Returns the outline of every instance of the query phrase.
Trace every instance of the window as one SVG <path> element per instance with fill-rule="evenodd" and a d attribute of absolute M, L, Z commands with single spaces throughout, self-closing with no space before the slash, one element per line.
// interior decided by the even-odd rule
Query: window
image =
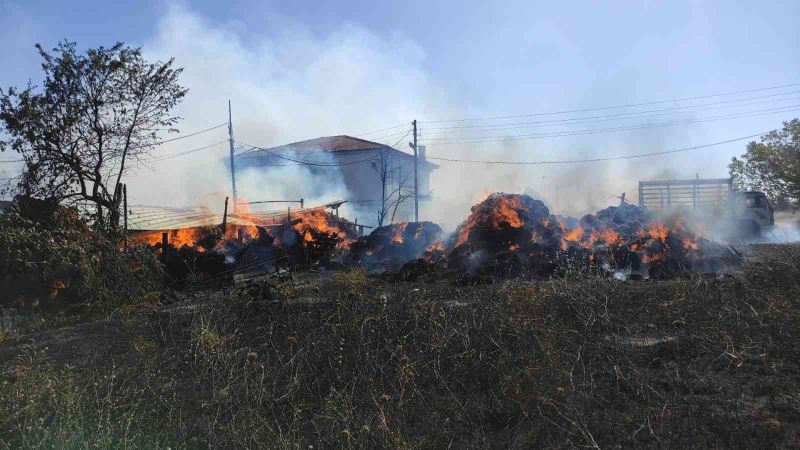
<path fill-rule="evenodd" d="M 766 201 L 764 197 L 759 195 L 753 196 L 745 196 L 745 206 L 749 208 L 760 208 L 766 206 Z"/>

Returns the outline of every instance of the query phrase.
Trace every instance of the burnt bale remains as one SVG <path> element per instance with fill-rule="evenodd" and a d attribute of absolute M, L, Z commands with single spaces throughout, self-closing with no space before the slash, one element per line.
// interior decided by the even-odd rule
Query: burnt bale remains
<path fill-rule="evenodd" d="M 427 253 L 442 235 L 442 229 L 435 223 L 425 221 L 423 222 L 406 222 L 393 224 L 377 228 L 368 235 L 351 244 L 348 259 L 349 265 L 359 265 L 373 271 L 382 271 L 399 269 L 407 262 L 425 257 Z"/>

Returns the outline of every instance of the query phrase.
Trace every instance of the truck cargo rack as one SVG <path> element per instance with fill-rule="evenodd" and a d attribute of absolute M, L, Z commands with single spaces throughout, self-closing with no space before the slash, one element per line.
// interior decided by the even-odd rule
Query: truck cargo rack
<path fill-rule="evenodd" d="M 679 180 L 639 181 L 639 205 L 655 211 L 672 208 L 697 208 L 717 210 L 728 210 L 733 196 L 733 183 L 731 178 L 721 179 L 699 179 Z"/>

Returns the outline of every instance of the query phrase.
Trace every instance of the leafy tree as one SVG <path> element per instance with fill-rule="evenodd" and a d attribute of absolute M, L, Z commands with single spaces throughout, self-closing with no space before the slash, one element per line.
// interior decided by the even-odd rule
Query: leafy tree
<path fill-rule="evenodd" d="M 105 223 L 105 213 L 112 228 L 119 224 L 120 183 L 131 168 L 131 160 L 144 161 L 157 143 L 159 131 L 175 132 L 174 127 L 180 118 L 169 113 L 188 91 L 177 83 L 181 68 L 173 68 L 173 61 L 149 63 L 143 58 L 141 48 L 130 48 L 120 42 L 109 48 L 88 49 L 84 54 L 78 53 L 75 42 L 63 41 L 49 53 L 37 43 L 36 47 L 43 60 L 44 79 L 40 89 L 29 82 L 24 90 L 13 88 L 0 92 L 0 126 L 5 131 L 0 150 L 14 150 L 24 160 L 24 170 L 14 189 L 27 195 L 51 199 L 68 204 L 77 204 L 94 208 L 99 223 Z"/>
<path fill-rule="evenodd" d="M 787 204 L 800 205 L 800 119 L 794 119 L 783 123 L 783 130 L 774 130 L 762 137 L 760 142 L 751 141 L 747 146 L 745 154 L 738 158 L 734 157 L 729 166 L 730 172 L 736 186 L 741 189 L 762 191 L 779 203 Z"/>

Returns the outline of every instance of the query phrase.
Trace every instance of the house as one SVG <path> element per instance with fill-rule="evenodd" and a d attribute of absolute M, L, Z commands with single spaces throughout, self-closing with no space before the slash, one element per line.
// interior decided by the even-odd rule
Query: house
<path fill-rule="evenodd" d="M 299 198 L 319 198 L 324 196 L 326 189 L 346 188 L 347 202 L 352 214 L 359 218 L 359 223 L 380 224 L 414 220 L 414 155 L 384 144 L 345 135 L 318 138 L 265 149 L 256 149 L 242 153 L 236 159 L 237 172 L 241 170 L 269 170 L 289 166 L 305 166 L 315 179 L 300 183 L 295 196 Z M 418 188 L 420 209 L 430 197 L 430 175 L 438 166 L 426 160 L 424 146 L 420 146 L 418 165 Z M 269 184 L 269 179 L 265 177 L 264 182 Z"/>

